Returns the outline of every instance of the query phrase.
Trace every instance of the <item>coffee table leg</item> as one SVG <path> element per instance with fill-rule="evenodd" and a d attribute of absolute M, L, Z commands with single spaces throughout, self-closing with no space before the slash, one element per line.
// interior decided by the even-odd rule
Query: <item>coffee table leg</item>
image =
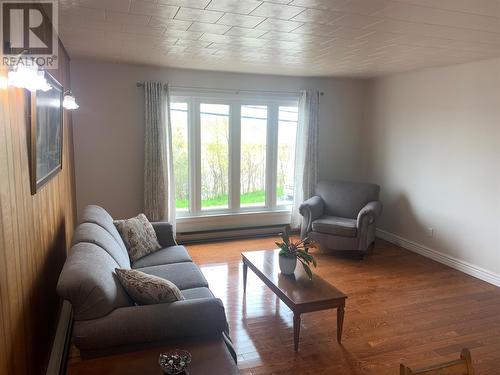
<path fill-rule="evenodd" d="M 246 292 L 247 277 L 248 267 L 247 265 L 244 261 L 243 263 L 243 283 L 244 295 Z"/>
<path fill-rule="evenodd" d="M 343 327 L 344 315 L 344 305 L 340 305 L 337 310 L 337 340 L 339 344 L 341 343 L 341 339 Z"/>
<path fill-rule="evenodd" d="M 301 321 L 300 314 L 296 314 L 294 313 L 293 321 L 294 337 L 294 347 L 295 351 L 298 351 L 299 340 L 300 330 L 300 325 Z"/>

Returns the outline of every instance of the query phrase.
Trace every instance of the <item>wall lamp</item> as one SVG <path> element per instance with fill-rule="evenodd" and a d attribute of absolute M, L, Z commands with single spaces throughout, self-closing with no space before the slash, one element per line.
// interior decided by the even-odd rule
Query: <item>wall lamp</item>
<path fill-rule="evenodd" d="M 75 110 L 79 108 L 79 106 L 77 103 L 75 98 L 70 90 L 67 90 L 64 92 L 63 107 L 69 110 Z"/>

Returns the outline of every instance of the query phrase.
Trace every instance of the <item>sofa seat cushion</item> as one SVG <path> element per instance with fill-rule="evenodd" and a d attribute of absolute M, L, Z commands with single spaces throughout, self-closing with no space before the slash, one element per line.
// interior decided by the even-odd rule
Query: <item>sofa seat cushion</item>
<path fill-rule="evenodd" d="M 184 246 L 170 246 L 143 257 L 134 262 L 132 266 L 133 269 L 153 266 L 185 262 L 193 262 L 189 254 Z"/>
<path fill-rule="evenodd" d="M 209 288 L 203 287 L 199 287 L 197 288 L 193 288 L 181 290 L 181 294 L 183 295 L 186 300 L 196 299 L 203 298 L 214 298 L 214 297 L 212 293 Z"/>
<path fill-rule="evenodd" d="M 357 223 L 355 219 L 344 218 L 340 217 L 332 216 L 323 216 L 318 219 L 312 222 L 312 230 L 316 232 L 340 236 L 345 237 L 356 237 L 357 233 Z"/>
<path fill-rule="evenodd" d="M 181 290 L 200 287 L 208 287 L 208 283 L 197 265 L 191 262 L 181 262 L 183 263 L 178 263 L 139 268 L 137 270 L 153 275 L 169 280 L 175 284 Z"/>

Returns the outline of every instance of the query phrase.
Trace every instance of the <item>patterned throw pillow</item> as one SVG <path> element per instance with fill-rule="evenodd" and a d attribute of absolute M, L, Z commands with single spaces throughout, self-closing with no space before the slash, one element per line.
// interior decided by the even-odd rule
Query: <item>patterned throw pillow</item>
<path fill-rule="evenodd" d="M 149 254 L 161 249 L 160 245 L 153 227 L 144 214 L 142 213 L 132 219 L 119 220 L 113 221 L 124 242 L 128 252 L 130 260 L 133 262 Z"/>
<path fill-rule="evenodd" d="M 142 305 L 164 303 L 177 301 L 185 299 L 176 285 L 168 280 L 136 270 L 130 269 L 122 269 L 116 268 L 115 272 L 121 284 L 129 295 L 137 304 Z"/>

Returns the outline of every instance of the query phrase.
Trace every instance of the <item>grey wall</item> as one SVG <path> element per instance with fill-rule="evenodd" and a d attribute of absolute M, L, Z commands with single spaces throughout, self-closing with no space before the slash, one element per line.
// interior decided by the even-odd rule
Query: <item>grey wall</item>
<path fill-rule="evenodd" d="M 425 246 L 443 254 L 500 275 L 500 59 L 396 75 L 372 80 L 370 87 L 371 98 L 367 113 L 367 136 L 365 140 L 367 179 L 380 183 L 385 207 L 379 228 Z M 434 234 L 430 237 L 429 228 L 434 228 Z"/>
<path fill-rule="evenodd" d="M 361 147 L 363 120 L 363 112 L 367 81 L 353 79 L 311 78 L 253 75 L 161 68 L 78 60 L 72 60 L 71 67 L 73 90 L 81 108 L 74 112 L 75 166 L 78 210 L 88 204 L 99 204 L 107 208 L 114 217 L 128 217 L 142 211 L 143 189 L 143 97 L 142 90 L 136 87 L 136 81 L 157 80 L 168 82 L 173 85 L 214 88 L 291 91 L 308 88 L 322 90 L 325 95 L 321 98 L 319 178 L 334 178 L 359 180 L 363 178 L 363 161 L 359 151 Z"/>

